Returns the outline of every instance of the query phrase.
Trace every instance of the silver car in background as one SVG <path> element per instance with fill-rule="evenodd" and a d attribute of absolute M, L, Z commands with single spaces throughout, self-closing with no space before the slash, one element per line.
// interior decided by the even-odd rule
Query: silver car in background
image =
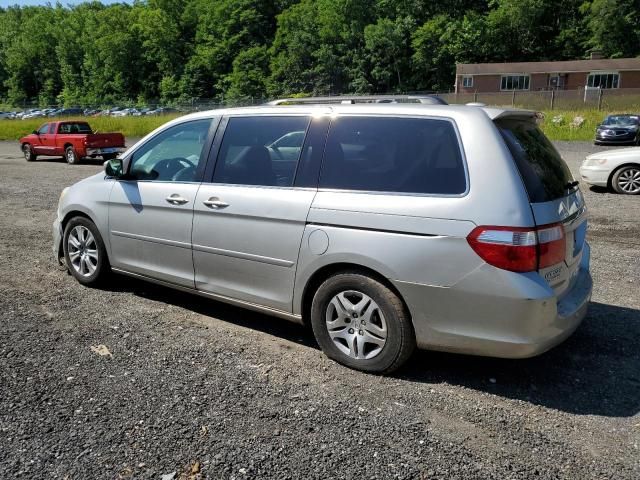
<path fill-rule="evenodd" d="M 387 103 L 325 105 L 306 99 L 299 105 L 254 107 L 200 112 L 173 120 L 145 137 L 120 157 L 105 163 L 105 171 L 63 190 L 54 227 L 54 253 L 82 285 L 97 285 L 110 270 L 309 325 L 326 355 L 350 367 L 370 372 L 389 373 L 407 361 L 414 347 L 518 359 L 540 354 L 572 334 L 585 315 L 592 291 L 585 202 L 565 163 L 537 126 L 534 112 L 465 106 Z"/>

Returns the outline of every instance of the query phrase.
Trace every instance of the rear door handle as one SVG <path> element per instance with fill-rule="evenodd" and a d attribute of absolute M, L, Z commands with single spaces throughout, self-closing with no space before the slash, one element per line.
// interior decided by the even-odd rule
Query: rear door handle
<path fill-rule="evenodd" d="M 207 200 L 203 201 L 203 204 L 208 207 L 212 208 L 217 209 L 225 208 L 229 206 L 229 204 L 221 200 L 217 197 L 212 197 Z"/>
<path fill-rule="evenodd" d="M 189 200 L 185 198 L 178 194 L 173 194 L 165 198 L 165 200 L 169 203 L 175 205 L 180 205 L 185 204 L 189 202 Z"/>

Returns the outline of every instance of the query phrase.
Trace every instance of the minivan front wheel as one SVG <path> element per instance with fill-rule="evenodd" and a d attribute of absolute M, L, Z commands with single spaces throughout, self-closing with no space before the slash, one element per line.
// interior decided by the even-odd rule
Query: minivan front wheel
<path fill-rule="evenodd" d="M 110 269 L 105 247 L 97 228 L 90 220 L 84 217 L 74 217 L 66 225 L 63 237 L 63 247 L 66 264 L 69 271 L 82 285 L 95 286 L 102 282 L 108 274 Z"/>
<path fill-rule="evenodd" d="M 401 299 L 386 286 L 374 278 L 358 273 L 338 273 L 321 284 L 314 296 L 311 309 L 311 323 L 316 340 L 327 356 L 351 368 L 373 373 L 389 373 L 397 369 L 409 358 L 415 347 L 415 336 L 409 315 Z"/>

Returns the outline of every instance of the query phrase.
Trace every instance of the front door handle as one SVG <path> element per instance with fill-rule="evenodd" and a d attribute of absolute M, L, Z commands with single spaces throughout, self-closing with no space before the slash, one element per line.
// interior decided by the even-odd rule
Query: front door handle
<path fill-rule="evenodd" d="M 221 200 L 217 197 L 212 197 L 207 200 L 203 201 L 203 204 L 208 207 L 212 208 L 217 209 L 225 208 L 229 206 L 229 204 Z"/>
<path fill-rule="evenodd" d="M 189 200 L 183 197 L 178 194 L 173 194 L 165 198 L 165 200 L 169 203 L 175 205 L 182 205 L 188 203 Z"/>

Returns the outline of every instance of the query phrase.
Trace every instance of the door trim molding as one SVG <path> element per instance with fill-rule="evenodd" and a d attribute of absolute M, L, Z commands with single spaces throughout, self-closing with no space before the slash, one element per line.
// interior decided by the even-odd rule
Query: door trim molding
<path fill-rule="evenodd" d="M 194 244 L 193 246 L 193 250 L 202 252 L 253 261 L 289 268 L 293 267 L 295 263 L 292 261 L 247 253 L 234 251 Z"/>
<path fill-rule="evenodd" d="M 266 306 L 240 300 L 234 298 L 216 294 L 179 285 L 169 282 L 157 279 L 141 274 L 130 272 L 126 270 L 112 267 L 112 271 L 121 274 L 159 285 L 208 298 L 250 310 L 270 315 L 303 325 L 303 320 L 301 315 L 292 313 Z"/>
<path fill-rule="evenodd" d="M 111 234 L 115 236 L 156 243 L 164 245 L 172 246 L 182 248 L 190 249 L 191 245 L 188 243 L 148 236 L 130 233 L 112 230 Z"/>

